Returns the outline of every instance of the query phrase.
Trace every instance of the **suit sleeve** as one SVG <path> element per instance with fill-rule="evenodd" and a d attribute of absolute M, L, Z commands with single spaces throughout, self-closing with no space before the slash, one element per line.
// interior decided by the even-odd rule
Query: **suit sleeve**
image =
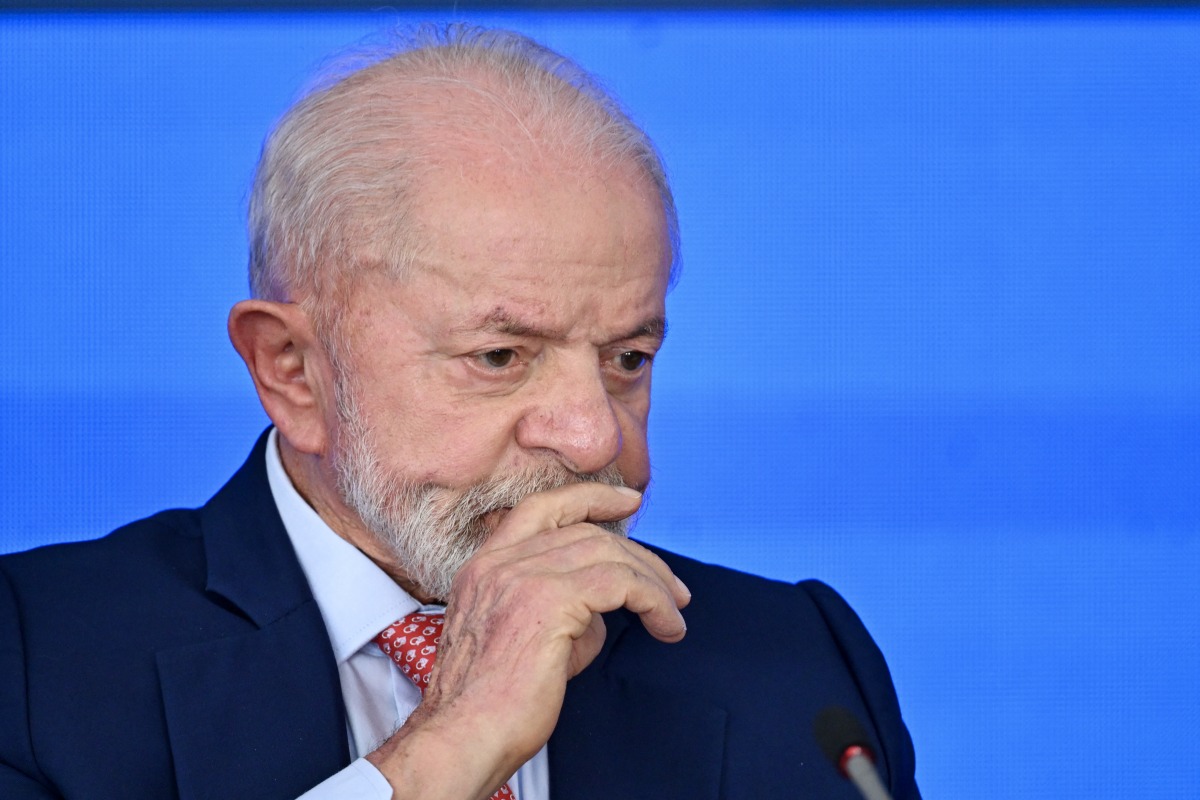
<path fill-rule="evenodd" d="M 808 580 L 798 584 L 813 600 L 833 635 L 844 659 L 849 667 L 871 718 L 867 721 L 878 734 L 882 751 L 879 755 L 891 794 L 895 800 L 919 800 L 920 794 L 915 779 L 915 755 L 910 735 L 902 719 L 898 700 L 889 670 L 882 654 L 856 613 L 836 591 L 820 581 Z"/>
<path fill-rule="evenodd" d="M 23 636 L 19 606 L 8 577 L 0 565 L 0 796 L 8 800 L 53 800 L 61 797 L 38 780 L 39 773 L 32 749 L 27 701 L 27 680 Z"/>

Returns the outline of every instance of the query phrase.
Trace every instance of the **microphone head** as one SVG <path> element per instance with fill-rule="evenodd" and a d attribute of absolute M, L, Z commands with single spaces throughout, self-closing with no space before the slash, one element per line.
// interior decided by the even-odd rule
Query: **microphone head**
<path fill-rule="evenodd" d="M 814 736 L 818 744 L 828 759 L 842 775 L 846 775 L 845 764 L 849 751 L 865 754 L 873 763 L 875 758 L 866 732 L 854 715 L 844 707 L 833 705 L 825 708 L 815 716 L 813 728 Z"/>

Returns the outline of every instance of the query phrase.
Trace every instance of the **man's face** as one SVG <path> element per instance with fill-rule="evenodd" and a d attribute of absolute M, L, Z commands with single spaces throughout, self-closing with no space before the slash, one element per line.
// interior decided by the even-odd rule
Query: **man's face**
<path fill-rule="evenodd" d="M 452 577 L 508 509 L 527 494 L 578 480 L 600 480 L 644 489 L 650 479 L 645 427 L 650 403 L 650 361 L 661 345 L 670 254 L 660 202 L 648 180 L 618 171 L 588 176 L 481 169 L 471 174 L 443 172 L 428 183 L 417 206 L 416 237 L 424 245 L 412 271 L 398 282 L 381 275 L 368 275 L 357 285 L 342 327 L 352 353 L 341 381 L 334 455 L 342 497 L 397 561 L 396 566 L 431 596 L 445 597 Z"/>

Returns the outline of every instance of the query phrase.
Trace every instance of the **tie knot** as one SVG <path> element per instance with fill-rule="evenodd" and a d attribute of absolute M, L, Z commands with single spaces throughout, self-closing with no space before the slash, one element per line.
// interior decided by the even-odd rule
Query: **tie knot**
<path fill-rule="evenodd" d="M 429 683 L 429 677 L 433 667 L 445 619 L 443 613 L 417 612 L 406 616 L 392 623 L 373 639 L 385 655 L 389 656 L 405 675 L 423 692 Z"/>

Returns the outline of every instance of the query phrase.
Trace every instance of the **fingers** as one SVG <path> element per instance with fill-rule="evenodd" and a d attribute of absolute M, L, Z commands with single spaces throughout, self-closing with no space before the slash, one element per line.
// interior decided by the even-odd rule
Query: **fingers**
<path fill-rule="evenodd" d="M 626 518 L 639 508 L 643 495 L 631 489 L 596 483 L 579 483 L 529 495 L 510 511 L 489 539 L 485 549 L 491 551 L 475 566 L 484 572 L 503 563 L 517 564 L 567 577 L 578 584 L 576 592 L 589 588 L 579 599 L 587 603 L 587 612 L 607 612 L 623 606 L 640 615 L 645 628 L 659 640 L 674 642 L 682 638 L 687 628 L 679 611 L 690 602 L 690 592 L 659 557 L 636 543 L 601 530 L 593 524 Z M 517 580 L 518 571 L 512 572 L 505 580 Z"/>
<path fill-rule="evenodd" d="M 582 571 L 577 582 L 587 584 L 591 577 L 595 587 L 591 598 L 591 607 L 598 611 L 608 611 L 623 607 L 637 614 L 648 633 L 658 640 L 669 643 L 681 640 L 686 633 L 686 624 L 671 588 L 675 582 L 673 576 L 670 583 L 665 583 L 658 575 L 644 571 L 637 566 L 612 562 L 591 566 Z"/>
<path fill-rule="evenodd" d="M 593 613 L 583 634 L 576 639 L 576 643 L 572 650 L 571 658 L 568 664 L 569 676 L 574 677 L 586 667 L 599 653 L 603 646 L 607 633 L 605 624 L 602 617 L 599 613 Z"/>
<path fill-rule="evenodd" d="M 490 543 L 500 547 L 548 530 L 563 528 L 580 522 L 609 522 L 624 519 L 632 515 L 641 504 L 642 495 L 633 489 L 597 483 L 575 483 L 555 489 L 529 495 L 509 512 L 490 538 Z"/>
<path fill-rule="evenodd" d="M 490 774 L 508 775 L 545 743 L 557 722 L 567 681 L 584 669 L 600 653 L 606 637 L 602 614 L 623 607 L 638 615 L 649 634 L 664 642 L 682 640 L 687 630 L 680 609 L 690 601 L 690 593 L 658 556 L 636 543 L 593 524 L 624 518 L 638 509 L 642 496 L 634 491 L 588 482 L 527 496 L 505 516 L 483 547 L 458 571 L 451 589 L 438 663 L 422 702 L 423 714 L 408 729 L 425 723 L 465 747 L 482 763 L 498 762 Z"/>
<path fill-rule="evenodd" d="M 690 601 L 690 592 L 658 556 L 637 543 L 586 523 L 578 523 L 515 542 L 507 547 L 478 556 L 459 573 L 460 596 L 477 597 L 494 596 L 521 586 L 522 600 L 530 605 L 571 609 L 566 619 L 572 620 L 571 637 L 581 636 L 582 626 L 591 615 L 624 607 L 638 614 L 647 630 L 661 641 L 674 642 L 682 638 L 687 628 L 679 611 Z"/>
<path fill-rule="evenodd" d="M 602 613 L 624 607 L 639 615 L 649 634 L 665 642 L 679 641 L 687 630 L 679 610 L 690 601 L 690 593 L 659 557 L 638 544 L 594 525 L 633 515 L 643 499 L 635 490 L 584 482 L 530 495 L 508 512 L 480 550 L 459 570 L 451 589 L 438 661 L 421 704 L 397 735 L 371 757 L 394 785 L 413 785 L 414 764 L 445 763 L 463 762 L 474 768 L 444 771 L 465 786 L 438 796 L 479 796 L 478 786 L 494 786 L 516 770 L 546 742 L 558 721 L 567 681 L 586 667 L 601 652 L 606 636 Z"/>

